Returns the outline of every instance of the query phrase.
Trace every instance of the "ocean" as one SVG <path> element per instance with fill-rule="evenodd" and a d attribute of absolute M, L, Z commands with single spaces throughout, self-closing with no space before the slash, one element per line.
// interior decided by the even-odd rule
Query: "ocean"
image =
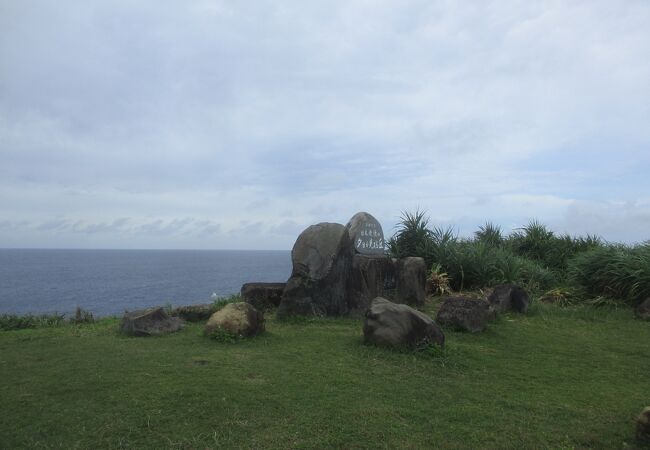
<path fill-rule="evenodd" d="M 285 282 L 291 273 L 290 251 L 168 250 L 74 250 L 0 249 L 0 314 L 9 313 L 17 314 L 72 313 L 78 306 L 98 316 L 119 315 L 125 311 L 169 304 L 176 306 L 211 302 L 214 296 L 225 296 L 239 292 L 242 284 L 248 282 Z"/>

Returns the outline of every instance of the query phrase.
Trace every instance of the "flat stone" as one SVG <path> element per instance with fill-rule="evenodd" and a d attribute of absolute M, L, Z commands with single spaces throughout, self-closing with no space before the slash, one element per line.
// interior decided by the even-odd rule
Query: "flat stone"
<path fill-rule="evenodd" d="M 124 334 L 132 336 L 150 336 L 171 333 L 180 330 L 182 326 L 182 320 L 177 317 L 169 317 L 162 307 L 153 308 L 129 312 L 125 312 L 120 325 L 120 331 Z"/>
<path fill-rule="evenodd" d="M 211 315 L 214 311 L 214 304 L 207 304 L 189 305 L 177 307 L 173 309 L 171 315 L 175 317 L 178 317 L 188 322 L 199 322 L 207 320 Z"/>

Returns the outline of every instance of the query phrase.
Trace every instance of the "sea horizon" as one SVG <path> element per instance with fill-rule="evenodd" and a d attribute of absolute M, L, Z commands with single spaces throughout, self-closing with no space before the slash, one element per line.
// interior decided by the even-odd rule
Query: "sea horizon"
<path fill-rule="evenodd" d="M 60 313 L 71 314 L 78 306 L 98 316 L 109 316 L 132 310 L 169 304 L 176 306 L 212 302 L 214 298 L 237 294 L 245 282 L 285 282 L 291 273 L 290 250 L 169 249 L 118 249 L 0 248 L 0 314 L 37 314 Z"/>

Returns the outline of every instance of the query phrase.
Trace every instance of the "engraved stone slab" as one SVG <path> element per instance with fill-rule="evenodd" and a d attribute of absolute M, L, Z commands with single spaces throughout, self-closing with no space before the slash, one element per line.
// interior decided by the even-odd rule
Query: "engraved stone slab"
<path fill-rule="evenodd" d="M 384 255 L 385 251 L 385 242 L 382 228 L 379 222 L 371 215 L 365 212 L 359 212 L 352 217 L 346 226 L 350 237 L 354 243 L 354 247 L 357 253 L 369 255 Z"/>

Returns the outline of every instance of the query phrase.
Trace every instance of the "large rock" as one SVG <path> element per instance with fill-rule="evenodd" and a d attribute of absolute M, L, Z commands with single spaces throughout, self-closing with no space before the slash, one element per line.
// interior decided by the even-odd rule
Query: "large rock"
<path fill-rule="evenodd" d="M 283 292 L 286 286 L 286 283 L 273 283 L 256 282 L 252 283 L 247 283 L 243 284 L 240 293 L 244 302 L 251 304 L 258 310 L 263 311 L 278 307 L 281 301 Z"/>
<path fill-rule="evenodd" d="M 345 227 L 340 224 L 334 223 L 320 223 L 309 227 L 300 234 L 293 247 L 291 255 L 293 268 L 292 273 L 292 277 L 298 276 L 310 279 L 316 281 L 325 279 L 331 272 L 335 261 L 339 255 L 341 242 L 345 232 Z"/>
<path fill-rule="evenodd" d="M 530 301 L 528 295 L 524 289 L 514 284 L 502 284 L 496 286 L 488 298 L 491 312 L 496 313 L 502 313 L 511 310 L 520 313 L 526 313 L 528 309 Z"/>
<path fill-rule="evenodd" d="M 317 316 L 332 315 L 343 315 L 348 313 L 345 284 L 347 275 L 350 270 L 352 254 L 349 248 L 342 245 L 345 240 L 346 230 L 343 225 L 334 223 L 321 223 L 309 227 L 300 234 L 292 249 L 292 260 L 293 268 L 291 276 L 286 284 L 277 314 L 280 319 L 295 315 L 313 315 Z"/>
<path fill-rule="evenodd" d="M 636 432 L 636 438 L 639 445 L 643 448 L 650 448 L 650 406 L 644 408 L 640 414 L 637 419 Z"/>
<path fill-rule="evenodd" d="M 637 306 L 635 310 L 635 314 L 637 318 L 645 320 L 650 320 L 650 298 L 647 298 L 647 299 Z"/>
<path fill-rule="evenodd" d="M 259 312 L 250 304 L 243 302 L 229 303 L 220 310 L 212 314 L 205 327 L 206 335 L 218 329 L 237 336 L 247 337 L 257 335 L 265 330 L 264 319 L 263 314 Z"/>
<path fill-rule="evenodd" d="M 153 308 L 129 312 L 125 312 L 120 325 L 120 331 L 126 335 L 137 336 L 149 336 L 170 333 L 180 330 L 182 326 L 182 320 L 177 317 L 169 317 L 162 307 L 157 308 Z"/>
<path fill-rule="evenodd" d="M 489 305 L 485 300 L 459 296 L 446 298 L 443 302 L 436 317 L 436 323 L 461 331 L 480 332 L 487 326 Z"/>
<path fill-rule="evenodd" d="M 431 343 L 443 346 L 445 340 L 443 331 L 430 317 L 406 305 L 393 303 L 381 296 L 372 301 L 370 309 L 366 313 L 363 328 L 364 338 L 366 342 L 379 345 L 396 346 L 416 346 L 427 343 Z"/>
<path fill-rule="evenodd" d="M 404 303 L 418 306 L 424 304 L 426 293 L 426 265 L 424 259 L 420 257 L 405 257 L 396 261 L 396 288 L 395 301 L 399 303 Z"/>

